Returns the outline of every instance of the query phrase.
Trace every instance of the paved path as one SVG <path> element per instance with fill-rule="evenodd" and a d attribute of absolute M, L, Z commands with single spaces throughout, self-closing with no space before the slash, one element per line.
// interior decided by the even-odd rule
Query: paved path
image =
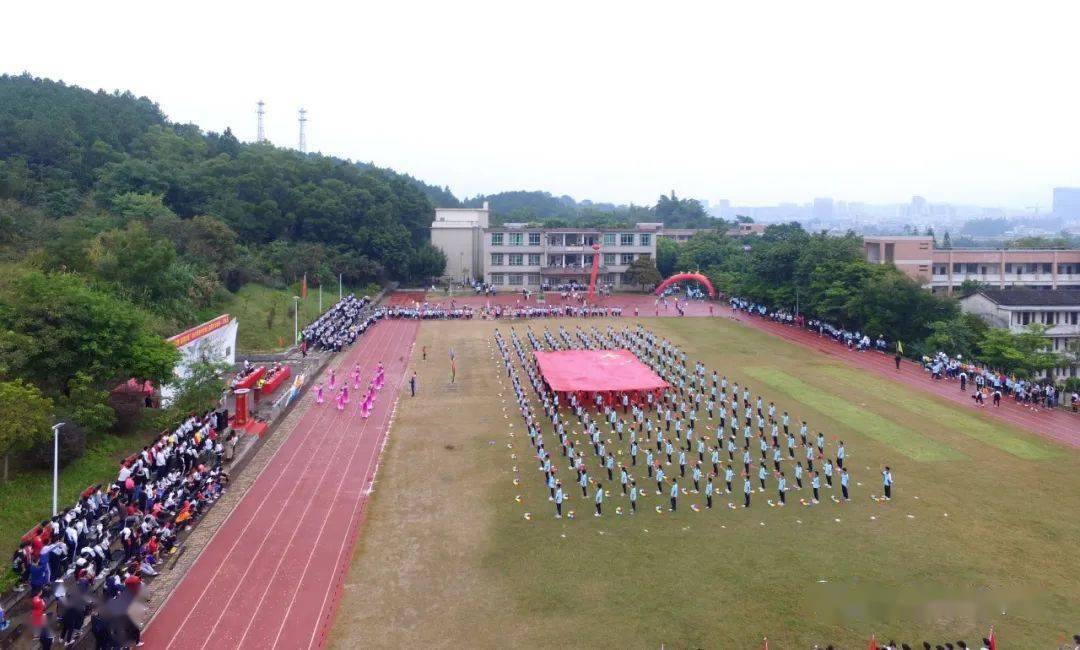
<path fill-rule="evenodd" d="M 339 361 L 338 376 L 344 379 L 359 362 L 365 389 L 379 361 L 386 365 L 386 383 L 368 420 L 359 415 L 360 394 L 354 393 L 344 411 L 338 411 L 330 400 L 319 406 L 310 401 L 298 424 L 265 467 L 252 486 L 151 621 L 143 637 L 148 648 L 319 648 L 324 644 L 339 598 L 378 462 L 418 327 L 416 321 L 385 321 L 377 324 Z"/>

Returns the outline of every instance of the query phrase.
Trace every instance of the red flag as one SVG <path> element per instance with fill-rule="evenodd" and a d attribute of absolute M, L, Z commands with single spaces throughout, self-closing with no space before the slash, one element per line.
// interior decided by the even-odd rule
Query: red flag
<path fill-rule="evenodd" d="M 996 638 L 993 626 L 991 626 L 988 641 L 989 639 L 989 650 L 997 650 Z"/>
<path fill-rule="evenodd" d="M 763 641 L 763 650 L 768 650 L 768 641 L 766 636 Z"/>
<path fill-rule="evenodd" d="M 306 299 L 308 290 L 307 285 L 307 277 L 305 272 L 303 277 L 301 289 L 301 298 Z"/>
<path fill-rule="evenodd" d="M 878 646 L 876 642 L 876 635 L 872 634 L 870 641 L 868 646 L 869 650 L 878 650 Z"/>

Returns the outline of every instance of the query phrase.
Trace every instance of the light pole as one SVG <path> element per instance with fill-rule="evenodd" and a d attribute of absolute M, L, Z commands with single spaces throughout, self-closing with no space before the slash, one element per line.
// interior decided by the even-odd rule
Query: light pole
<path fill-rule="evenodd" d="M 52 515 L 55 517 L 58 513 L 58 483 L 59 451 L 59 430 L 65 424 L 61 422 L 52 426 L 54 437 L 54 453 L 53 482 L 52 505 Z"/>
<path fill-rule="evenodd" d="M 293 338 L 294 346 L 298 341 L 298 304 L 300 300 L 300 297 L 294 295 L 294 340 Z"/>
<path fill-rule="evenodd" d="M 342 275 L 343 274 L 339 273 L 339 302 L 343 299 L 342 288 Z"/>

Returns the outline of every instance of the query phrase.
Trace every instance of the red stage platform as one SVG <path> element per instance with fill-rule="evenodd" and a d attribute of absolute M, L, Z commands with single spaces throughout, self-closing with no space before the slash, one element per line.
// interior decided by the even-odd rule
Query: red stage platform
<path fill-rule="evenodd" d="M 663 390 L 668 384 L 634 356 L 628 349 L 612 350 L 577 350 L 546 352 L 538 351 L 534 353 L 541 374 L 552 390 L 557 392 L 602 393 L 643 393 Z"/>

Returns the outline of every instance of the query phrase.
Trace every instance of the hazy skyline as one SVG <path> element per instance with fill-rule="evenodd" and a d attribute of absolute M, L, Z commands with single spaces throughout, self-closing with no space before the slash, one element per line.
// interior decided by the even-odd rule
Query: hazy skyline
<path fill-rule="evenodd" d="M 457 196 L 533 188 L 595 201 L 652 203 L 661 192 L 738 204 L 805 203 L 817 196 L 874 203 L 906 202 L 914 194 L 935 201 L 1049 210 L 1052 186 L 1080 185 L 1080 89 L 1075 81 L 1080 5 L 1067 2 L 989 3 L 985 2 L 660 4 L 552 2 L 534 5 L 495 2 L 335 4 L 193 3 L 174 5 L 115 2 L 108 5 L 16 5 L 5 10 L 9 30 L 0 44 L 0 71 L 43 76 L 94 89 L 127 90 L 152 98 L 171 119 L 255 140 L 255 101 L 267 102 L 267 137 L 278 146 L 297 146 L 297 108 L 308 108 L 308 150 L 384 165 L 453 190 Z"/>

